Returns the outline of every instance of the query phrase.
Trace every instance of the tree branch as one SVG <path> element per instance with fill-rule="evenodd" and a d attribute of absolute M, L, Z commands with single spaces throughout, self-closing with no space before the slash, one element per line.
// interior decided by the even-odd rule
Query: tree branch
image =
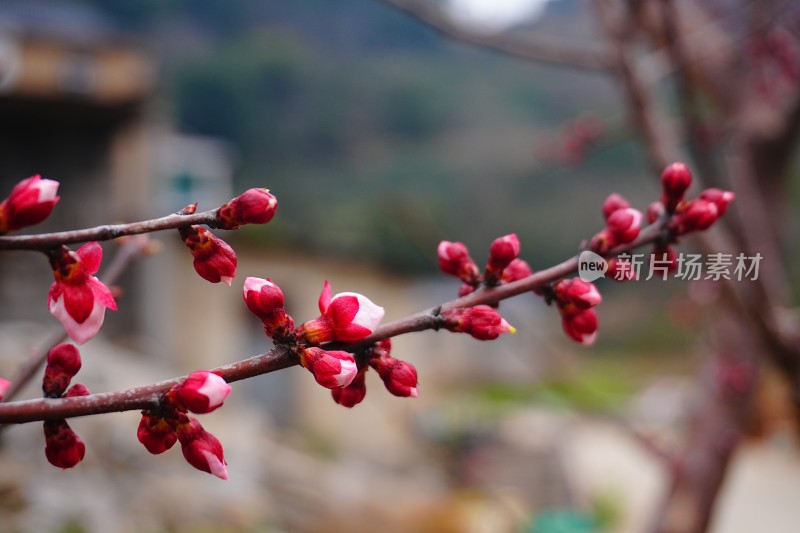
<path fill-rule="evenodd" d="M 121 237 L 179 228 L 195 225 L 206 225 L 213 228 L 217 226 L 217 208 L 199 213 L 189 215 L 173 214 L 159 218 L 126 224 L 104 225 L 91 228 L 35 235 L 0 236 L 0 250 L 32 250 L 45 251 L 60 245 L 96 241 L 106 241 Z"/>
<path fill-rule="evenodd" d="M 517 38 L 507 33 L 489 34 L 471 30 L 452 21 L 441 10 L 425 0 L 384 0 L 384 2 L 421 21 L 442 34 L 461 41 L 497 51 L 504 54 L 528 60 L 559 66 L 595 70 L 606 70 L 613 67 L 613 59 L 608 51 L 585 48 L 561 42 Z"/>
<path fill-rule="evenodd" d="M 17 424 L 52 419 L 59 419 L 115 412 L 153 408 L 159 404 L 161 396 L 183 380 L 185 376 L 150 385 L 114 392 L 102 393 L 79 397 L 52 399 L 40 399 L 6 403 L 0 403 L 0 424 Z M 578 254 L 554 266 L 517 281 L 495 287 L 482 289 L 468 295 L 379 327 L 373 334 L 355 345 L 324 345 L 326 349 L 345 349 L 349 351 L 357 351 L 373 344 L 378 341 L 403 334 L 437 328 L 439 312 L 459 308 L 494 304 L 517 295 L 522 294 L 576 272 L 578 268 Z M 269 352 L 213 369 L 229 383 L 272 372 L 298 364 L 298 358 L 289 347 L 279 345 Z M 613 256 L 653 242 L 662 237 L 662 228 L 658 225 L 651 225 L 643 230 L 635 241 L 611 250 L 607 256 Z"/>

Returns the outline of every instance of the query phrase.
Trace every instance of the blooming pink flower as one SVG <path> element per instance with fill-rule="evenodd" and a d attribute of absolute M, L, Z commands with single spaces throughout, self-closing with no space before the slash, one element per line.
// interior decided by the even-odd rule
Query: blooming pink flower
<path fill-rule="evenodd" d="M 64 419 L 48 420 L 44 422 L 44 432 L 46 445 L 45 450 L 45 454 L 48 461 L 54 466 L 64 469 L 75 467 L 84 458 L 85 452 L 85 444 L 81 439 L 70 427 Z"/>
<path fill-rule="evenodd" d="M 332 297 L 330 285 L 326 279 L 319 301 L 319 308 L 322 315 L 316 319 L 307 322 L 300 326 L 297 332 L 298 338 L 304 338 L 308 343 L 317 345 L 334 340 L 347 343 L 357 342 L 373 333 L 384 316 L 384 309 L 377 305 L 361 294 L 349 292 L 339 293 Z"/>
<path fill-rule="evenodd" d="M 692 176 L 690 171 L 684 163 L 680 162 L 670 164 L 666 167 L 661 176 L 662 188 L 662 201 L 668 212 L 673 212 L 677 206 L 683 199 L 685 194 L 692 182 Z"/>
<path fill-rule="evenodd" d="M 190 250 L 194 258 L 193 265 L 197 273 L 204 279 L 212 283 L 223 282 L 230 285 L 235 275 L 237 264 L 237 257 L 233 249 L 224 241 L 206 229 L 199 226 L 193 226 L 179 230 L 186 245 Z"/>
<path fill-rule="evenodd" d="M 266 224 L 273 218 L 278 204 L 276 197 L 265 188 L 252 188 L 220 207 L 217 212 L 217 218 L 222 229 L 237 229 L 240 225 L 251 224 Z"/>
<path fill-rule="evenodd" d="M 616 211 L 622 209 L 626 209 L 630 207 L 629 202 L 621 195 L 617 193 L 611 193 L 604 202 L 602 210 L 603 210 L 603 215 L 606 220 Z"/>
<path fill-rule="evenodd" d="M 46 397 L 61 397 L 64 393 L 69 385 L 71 380 L 81 368 L 81 359 L 79 351 L 74 345 L 66 343 L 62 343 L 55 346 L 48 352 L 46 368 L 44 374 L 42 388 Z"/>
<path fill-rule="evenodd" d="M 517 258 L 520 252 L 520 243 L 516 234 L 510 234 L 497 238 L 490 246 L 489 258 L 486 270 L 486 279 L 493 281 L 497 281 L 506 267 Z"/>
<path fill-rule="evenodd" d="M 272 338 L 283 338 L 291 334 L 294 328 L 293 319 L 284 310 L 284 296 L 280 288 L 270 279 L 264 279 L 252 277 L 248 277 L 244 283 L 243 296 L 248 309 L 262 320 L 266 334 Z"/>
<path fill-rule="evenodd" d="M 724 215 L 727 209 L 728 204 L 735 199 L 735 193 L 731 191 L 726 191 L 716 188 L 711 188 L 704 190 L 700 194 L 698 198 L 714 203 L 717 207 L 719 217 L 720 216 Z"/>
<path fill-rule="evenodd" d="M 472 259 L 466 246 L 460 242 L 441 241 L 437 249 L 439 265 L 443 272 L 457 277 L 463 281 L 472 285 L 476 284 L 479 278 L 479 270 L 477 265 Z"/>
<path fill-rule="evenodd" d="M 347 352 L 335 350 L 327 351 L 317 347 L 308 347 L 300 350 L 299 355 L 302 366 L 311 372 L 319 384 L 330 389 L 347 386 L 352 382 L 358 372 L 357 366 L 354 357 Z"/>
<path fill-rule="evenodd" d="M 137 438 L 151 454 L 160 454 L 168 450 L 174 445 L 177 440 L 176 426 L 177 420 L 172 418 L 159 415 L 149 411 L 143 411 L 142 416 L 137 432 Z"/>
<path fill-rule="evenodd" d="M 584 345 L 591 345 L 595 342 L 598 328 L 598 322 L 596 313 L 594 309 L 578 309 L 568 312 L 562 312 L 562 325 L 565 332 L 572 339 Z"/>
<path fill-rule="evenodd" d="M 418 379 L 417 372 L 414 366 L 409 363 L 390 356 L 376 357 L 370 360 L 370 365 L 375 368 L 390 393 L 399 397 L 418 397 Z"/>
<path fill-rule="evenodd" d="M 0 401 L 2 401 L 8 389 L 11 387 L 12 383 L 4 378 L 0 378 Z"/>
<path fill-rule="evenodd" d="M 601 303 L 602 299 L 601 295 L 594 285 L 579 278 L 561 279 L 553 285 L 553 290 L 556 297 L 561 303 L 575 306 L 580 309 L 587 309 L 595 306 Z"/>
<path fill-rule="evenodd" d="M 206 371 L 194 371 L 181 384 L 174 387 L 169 393 L 171 397 L 175 399 L 176 403 L 194 413 L 202 414 L 211 412 L 220 407 L 232 390 L 226 381 L 218 374 Z"/>
<path fill-rule="evenodd" d="M 336 403 L 345 407 L 350 408 L 362 402 L 366 394 L 366 384 L 365 380 L 366 368 L 357 373 L 354 379 L 347 386 L 331 389 L 331 393 L 333 398 Z"/>
<path fill-rule="evenodd" d="M 641 227 L 642 213 L 634 208 L 627 208 L 614 211 L 609 217 L 607 223 L 607 229 L 615 242 L 615 245 L 628 243 L 633 241 L 639 234 Z"/>
<path fill-rule="evenodd" d="M 177 425 L 177 437 L 181 445 L 183 454 L 188 463 L 197 469 L 214 475 L 224 480 L 228 478 L 226 463 L 222 446 L 219 440 L 212 434 L 206 431 L 198 421 L 191 417 L 186 417 L 186 420 Z"/>
<path fill-rule="evenodd" d="M 59 199 L 57 192 L 60 183 L 52 180 L 42 179 L 38 174 L 18 183 L 13 189 L 9 197 L 0 204 L 0 232 L 6 232 L 37 224 L 46 219 Z"/>
<path fill-rule="evenodd" d="M 468 308 L 459 308 L 441 313 L 445 320 L 444 327 L 450 331 L 466 333 L 479 340 L 492 340 L 504 333 L 515 333 L 515 329 L 494 309 L 486 305 L 480 305 Z"/>
<path fill-rule="evenodd" d="M 109 289 L 93 275 L 99 268 L 102 257 L 102 249 L 97 242 L 90 242 L 73 252 L 64 247 L 59 251 L 59 255 L 51 258 L 55 281 L 51 287 L 49 294 L 49 310 L 62 324 L 73 341 L 82 345 L 96 335 L 103 323 L 106 308 L 117 310 L 116 303 Z"/>

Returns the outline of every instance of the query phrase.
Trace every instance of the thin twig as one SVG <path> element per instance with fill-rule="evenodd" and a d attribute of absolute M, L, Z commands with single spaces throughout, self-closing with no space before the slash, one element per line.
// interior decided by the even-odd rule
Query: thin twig
<path fill-rule="evenodd" d="M 36 250 L 45 251 L 60 245 L 96 241 L 105 241 L 121 237 L 186 227 L 192 225 L 206 225 L 210 227 L 217 227 L 217 208 L 199 213 L 189 215 L 173 214 L 159 218 L 126 224 L 104 225 L 91 228 L 35 235 L 0 236 L 0 250 Z"/>

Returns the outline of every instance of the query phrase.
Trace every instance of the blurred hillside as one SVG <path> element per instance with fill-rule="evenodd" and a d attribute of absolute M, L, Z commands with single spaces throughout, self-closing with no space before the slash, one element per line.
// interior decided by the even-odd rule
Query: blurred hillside
<path fill-rule="evenodd" d="M 612 85 L 600 76 L 527 64 L 449 41 L 413 20 L 373 0 L 306 0 L 287 3 L 276 0 L 194 1 L 109 1 L 83 0 L 147 43 L 161 62 L 169 106 L 178 130 L 221 137 L 231 142 L 238 152 L 237 188 L 268 185 L 281 200 L 281 214 L 269 228 L 245 234 L 255 241 L 347 255 L 401 270 L 419 271 L 434 267 L 434 248 L 440 239 L 461 240 L 478 250 L 497 235 L 516 230 L 522 239 L 525 257 L 539 267 L 573 252 L 579 240 L 600 226 L 599 200 L 608 190 L 621 189 L 636 202 L 652 195 L 637 151 L 625 132 L 615 130 L 622 117 L 597 111 L 609 133 L 582 164 L 567 166 L 540 158 L 542 146 L 557 134 L 559 126 L 584 111 L 618 108 Z M 586 40 L 588 20 L 585 3 L 563 0 L 551 4 L 536 30 L 579 33 Z"/>

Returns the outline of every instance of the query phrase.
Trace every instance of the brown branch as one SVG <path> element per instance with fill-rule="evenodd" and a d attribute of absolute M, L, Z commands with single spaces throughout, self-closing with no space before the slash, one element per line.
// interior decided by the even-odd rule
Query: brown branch
<path fill-rule="evenodd" d="M 181 377 L 151 385 L 114 392 L 102 393 L 79 397 L 55 399 L 40 399 L 0 404 L 0 424 L 13 424 L 150 408 L 157 406 L 162 395 L 186 377 Z M 354 345 L 334 347 L 355 351 L 381 340 L 402 334 L 437 328 L 439 312 L 447 310 L 484 304 L 493 304 L 524 293 L 578 271 L 578 259 L 576 255 L 554 266 L 517 281 L 491 288 L 485 288 L 476 292 L 379 327 L 373 334 Z M 297 356 L 288 347 L 279 345 L 269 352 L 213 369 L 229 382 L 237 381 L 272 372 L 298 364 Z M 653 225 L 644 229 L 636 240 L 631 243 L 617 247 L 606 255 L 615 255 L 653 242 L 663 236 L 661 226 Z M 334 348 L 332 344 L 325 347 Z"/>
<path fill-rule="evenodd" d="M 159 218 L 126 224 L 103 225 L 92 228 L 34 235 L 0 236 L 0 250 L 36 250 L 45 251 L 60 245 L 96 241 L 104 241 L 122 237 L 185 227 L 192 225 L 206 225 L 210 227 L 217 227 L 217 208 L 199 213 L 189 215 L 173 214 Z"/>
<path fill-rule="evenodd" d="M 545 41 L 540 38 L 536 40 L 518 38 L 507 33 L 489 34 L 471 30 L 450 20 L 442 10 L 425 0 L 384 0 L 384 2 L 421 21 L 446 36 L 468 43 L 527 60 L 559 66 L 595 70 L 606 70 L 613 67 L 613 59 L 609 51 L 584 48 L 563 42 Z"/>

